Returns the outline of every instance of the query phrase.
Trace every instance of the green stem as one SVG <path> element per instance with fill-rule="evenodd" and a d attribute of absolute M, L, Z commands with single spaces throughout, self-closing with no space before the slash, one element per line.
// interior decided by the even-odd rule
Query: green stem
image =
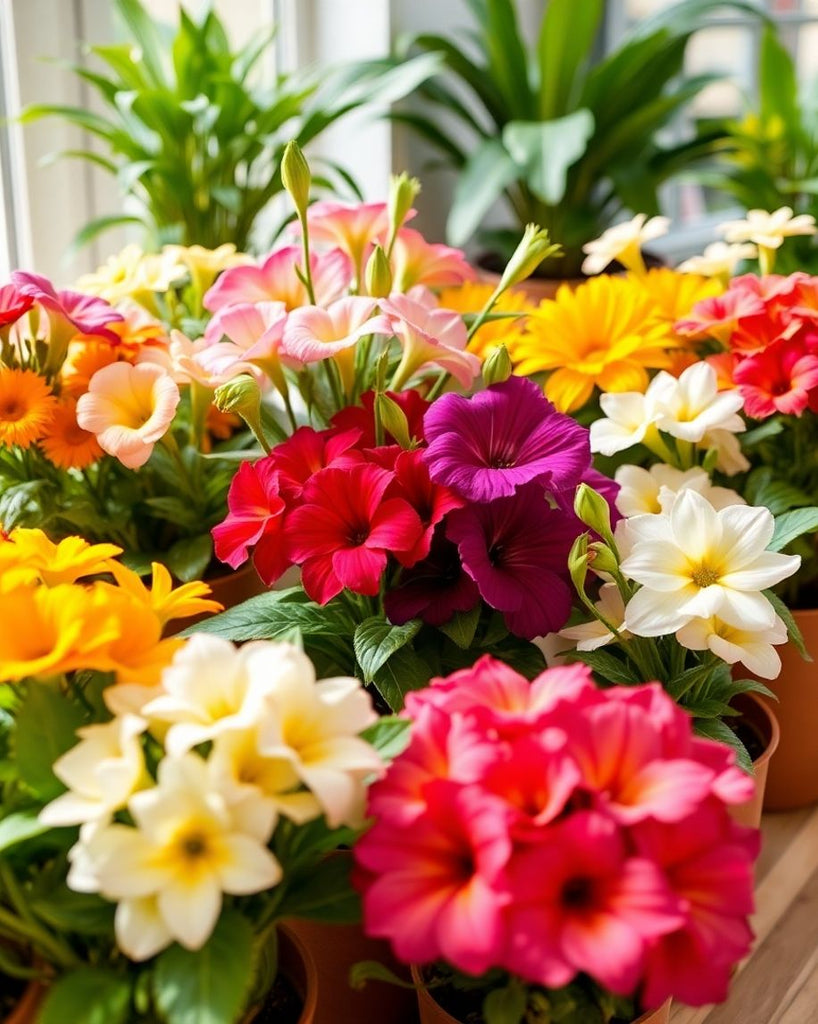
<path fill-rule="evenodd" d="M 304 281 L 308 296 L 311 305 L 316 305 L 315 295 L 311 269 L 309 239 L 306 211 L 299 214 L 299 219 L 302 231 L 302 245 L 304 257 Z"/>
<path fill-rule="evenodd" d="M 426 400 L 430 402 L 434 400 L 442 391 L 446 383 L 450 378 L 451 375 L 446 371 L 442 371 L 439 375 L 426 397 Z"/>

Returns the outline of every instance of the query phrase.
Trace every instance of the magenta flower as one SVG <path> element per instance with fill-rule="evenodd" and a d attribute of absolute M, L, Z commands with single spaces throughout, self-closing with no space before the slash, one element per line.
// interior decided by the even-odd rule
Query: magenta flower
<path fill-rule="evenodd" d="M 443 529 L 437 529 L 434 534 L 428 556 L 400 574 L 399 586 L 385 595 L 384 604 L 386 615 L 393 624 L 400 625 L 415 617 L 432 626 L 439 626 L 449 621 L 456 612 L 472 610 L 480 600 L 479 591 L 473 579 L 464 571 L 456 545 L 446 539 Z"/>
<path fill-rule="evenodd" d="M 505 382 L 493 385 L 469 398 L 454 394 L 445 394 L 433 404 L 424 418 L 424 427 L 429 445 L 425 455 L 432 477 L 471 501 L 484 502 L 512 495 L 520 486 L 535 480 L 551 491 L 572 490 L 591 466 L 589 431 L 555 409 L 534 382 L 513 375 Z"/>
<path fill-rule="evenodd" d="M 475 580 L 482 597 L 490 607 L 502 612 L 510 631 L 528 639 L 561 629 L 568 620 L 574 596 L 567 577 L 567 558 L 578 531 L 575 523 L 560 510 L 549 507 L 540 484 L 530 484 L 511 497 L 454 510 L 447 518 L 447 537 L 457 543 L 465 571 Z"/>
<path fill-rule="evenodd" d="M 0 288 L 0 329 L 11 325 L 23 316 L 34 305 L 34 297 L 25 294 L 11 283 Z"/>
<path fill-rule="evenodd" d="M 122 322 L 124 318 L 104 299 L 68 290 L 56 291 L 53 285 L 47 278 L 30 272 L 14 271 L 11 275 L 11 281 L 20 294 L 30 297 L 44 308 L 50 321 L 52 339 L 67 339 L 76 334 L 101 337 L 115 345 L 122 341 L 117 334 L 106 327 L 107 323 Z"/>

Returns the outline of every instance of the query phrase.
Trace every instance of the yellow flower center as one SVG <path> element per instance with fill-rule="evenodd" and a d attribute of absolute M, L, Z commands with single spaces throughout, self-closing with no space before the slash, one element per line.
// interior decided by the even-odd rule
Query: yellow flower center
<path fill-rule="evenodd" d="M 698 568 L 694 569 L 691 573 L 691 579 L 699 588 L 704 588 L 718 583 L 720 578 L 720 573 L 715 569 L 703 562 Z"/>

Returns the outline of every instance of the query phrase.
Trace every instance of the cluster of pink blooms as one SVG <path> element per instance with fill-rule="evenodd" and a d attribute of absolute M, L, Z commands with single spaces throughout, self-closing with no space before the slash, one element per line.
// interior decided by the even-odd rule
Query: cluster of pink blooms
<path fill-rule="evenodd" d="M 473 976 L 497 967 L 545 988 L 562 987 L 584 973 L 618 996 L 634 996 L 648 1010 L 672 996 L 694 1006 L 725 999 L 732 966 L 750 949 L 754 859 L 759 847 L 758 832 L 735 825 L 726 806 L 749 798 L 753 781 L 737 767 L 729 747 L 693 736 L 690 719 L 657 684 L 598 690 L 584 665 L 548 669 L 531 683 L 488 655 L 473 666 L 407 695 L 406 710 L 412 720 L 411 743 L 370 791 L 368 811 L 375 824 L 354 848 L 367 934 L 390 939 L 398 958 L 410 963 L 444 962 Z"/>
<path fill-rule="evenodd" d="M 777 413 L 799 416 L 808 408 L 818 412 L 818 278 L 801 272 L 789 276 L 769 275 L 761 277 L 746 275 L 734 279 L 723 295 L 702 301 L 695 306 L 690 317 L 676 324 L 677 332 L 693 337 L 714 337 L 728 350 L 709 359 L 716 367 L 724 387 L 738 387 L 744 397 L 746 413 L 756 419 L 765 419 Z"/>
<path fill-rule="evenodd" d="M 566 561 L 574 540 L 585 528 L 572 512 L 574 489 L 584 479 L 612 490 L 617 486 L 591 471 L 588 430 L 554 409 L 534 383 L 513 376 L 469 398 L 449 393 L 430 404 L 415 391 L 388 393 L 402 409 L 415 447 L 406 450 L 389 438 L 377 445 L 373 394 L 363 395 L 364 406 L 341 409 L 326 431 L 303 427 L 256 464 L 244 463 L 230 485 L 228 518 L 213 530 L 216 555 L 235 568 L 248 559 L 250 547 L 258 574 L 270 585 L 292 564 L 300 565 L 304 591 L 323 605 L 343 591 L 375 597 L 386 583 L 385 612 L 395 625 L 416 617 L 437 627 L 459 612 L 471 610 L 481 601 L 503 613 L 509 631 L 529 639 L 563 627 L 573 602 Z"/>

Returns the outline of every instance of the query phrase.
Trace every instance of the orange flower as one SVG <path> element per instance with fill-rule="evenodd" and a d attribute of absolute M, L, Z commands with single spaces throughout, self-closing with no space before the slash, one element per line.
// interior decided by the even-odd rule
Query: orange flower
<path fill-rule="evenodd" d="M 588 280 L 574 290 L 564 285 L 558 289 L 555 299 L 543 301 L 528 321 L 528 331 L 515 343 L 507 346 L 517 373 L 525 375 L 549 372 L 544 392 L 561 412 L 578 410 L 592 397 L 595 386 L 605 392 L 645 391 L 649 379 L 645 368 L 667 368 L 671 363 L 670 350 L 680 345 L 669 324 L 663 320 L 649 294 L 637 280 L 603 275 Z"/>
<path fill-rule="evenodd" d="M 151 587 L 147 588 L 138 574 L 117 562 L 111 561 L 110 569 L 120 588 L 151 609 L 159 618 L 162 624 L 174 619 L 190 617 L 208 612 L 220 612 L 224 607 L 217 601 L 208 599 L 212 589 L 205 583 L 198 581 L 182 584 L 174 589 L 171 575 L 165 566 L 157 562 L 152 562 L 152 574 Z"/>
<path fill-rule="evenodd" d="M 27 448 L 41 437 L 51 421 L 56 401 L 47 382 L 32 370 L 0 367 L 0 445 Z"/>
<path fill-rule="evenodd" d="M 503 344 L 510 348 L 525 334 L 526 317 L 521 317 L 490 321 L 481 326 L 469 342 L 468 349 L 476 354 L 482 361 L 496 348 Z M 466 282 L 462 286 L 443 289 L 439 297 L 440 307 L 464 313 L 479 313 L 495 289 L 489 284 Z M 503 313 L 533 313 L 537 307 L 528 301 L 523 293 L 509 291 L 502 294 L 492 312 Z"/>
<path fill-rule="evenodd" d="M 671 326 L 677 321 L 689 316 L 695 304 L 700 301 L 721 295 L 724 291 L 724 286 L 718 278 L 706 277 L 690 273 L 681 273 L 669 268 L 655 268 L 648 271 L 645 276 L 630 278 L 645 288 L 656 308 L 658 316 Z M 686 344 L 688 340 L 679 338 L 681 344 Z"/>
<path fill-rule="evenodd" d="M 91 378 L 99 370 L 126 357 L 124 351 L 105 342 L 101 342 L 97 339 L 86 339 L 81 336 L 69 342 L 67 355 L 61 371 L 62 393 L 78 397 L 86 392 Z"/>
<path fill-rule="evenodd" d="M 67 395 L 58 402 L 51 422 L 39 444 L 48 459 L 57 467 L 61 469 L 75 468 L 82 469 L 98 460 L 104 454 L 94 434 L 80 427 L 76 418 L 76 399 Z"/>

